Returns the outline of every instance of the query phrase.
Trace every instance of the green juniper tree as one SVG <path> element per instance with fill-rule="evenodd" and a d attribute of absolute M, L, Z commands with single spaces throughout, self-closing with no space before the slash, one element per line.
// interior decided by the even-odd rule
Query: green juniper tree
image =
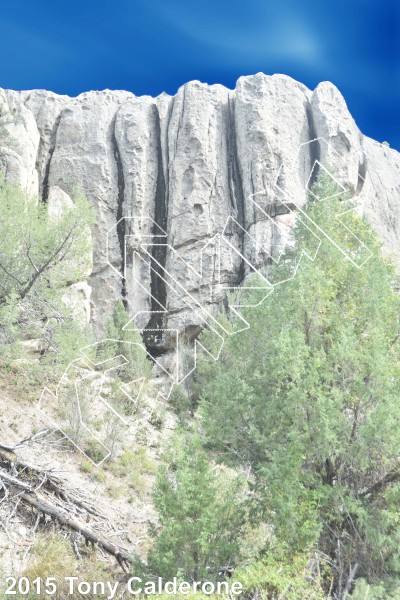
<path fill-rule="evenodd" d="M 215 580 L 219 579 L 219 570 L 225 567 L 235 565 L 240 557 L 240 536 L 244 521 L 244 486 L 241 477 L 219 471 L 210 462 L 206 452 L 201 447 L 201 442 L 195 434 L 181 434 L 176 437 L 169 456 L 170 465 L 160 467 L 154 492 L 154 503 L 159 519 L 159 529 L 153 528 L 151 532 L 155 540 L 154 547 L 150 552 L 148 558 L 147 573 L 155 577 L 159 576 L 167 580 L 177 576 L 187 581 Z"/>
<path fill-rule="evenodd" d="M 400 422 L 399 299 L 396 274 L 389 261 L 382 258 L 380 246 L 369 225 L 352 211 L 345 216 L 347 228 L 341 225 L 337 216 L 345 207 L 339 196 L 316 202 L 315 197 L 333 196 L 337 191 L 331 179 L 322 174 L 313 190 L 315 194 L 306 209 L 311 220 L 319 225 L 322 243 L 315 261 L 302 259 L 295 277 L 276 288 L 268 299 L 255 308 L 244 309 L 243 314 L 251 325 L 248 330 L 228 338 L 220 362 L 201 361 L 196 382 L 200 393 L 200 414 L 208 447 L 218 452 L 220 459 L 232 465 L 249 465 L 254 475 L 255 516 L 273 524 L 274 536 L 268 551 L 282 551 L 289 558 L 292 552 L 307 552 L 328 563 L 334 597 L 343 599 L 360 576 L 370 583 L 400 578 L 400 458 Z M 310 228 L 303 219 L 294 229 L 295 246 L 274 269 L 273 275 L 283 280 L 288 267 L 312 241 Z M 360 248 L 361 239 L 373 254 L 359 269 L 352 263 Z M 250 299 L 256 304 L 256 293 L 252 291 Z M 339 249 L 347 248 L 347 259 Z"/>

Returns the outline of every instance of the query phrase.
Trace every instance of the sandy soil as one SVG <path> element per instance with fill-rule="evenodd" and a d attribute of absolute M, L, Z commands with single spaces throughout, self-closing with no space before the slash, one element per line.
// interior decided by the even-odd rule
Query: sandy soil
<path fill-rule="evenodd" d="M 123 473 L 106 463 L 94 468 L 83 455 L 51 428 L 38 409 L 37 401 L 13 391 L 12 377 L 0 378 L 0 444 L 11 446 L 44 430 L 49 431 L 16 450 L 16 456 L 24 462 L 51 471 L 63 480 L 66 490 L 73 490 L 103 515 L 104 519 L 91 521 L 89 525 L 130 552 L 144 556 L 149 544 L 147 530 L 148 524 L 155 519 L 151 503 L 151 490 L 155 474 L 142 474 L 140 491 L 128 485 L 126 468 Z M 39 526 L 34 532 L 36 517 L 29 509 L 15 511 L 18 493 L 2 501 L 0 489 L 0 573 L 7 575 L 20 573 L 26 567 L 36 536 L 42 527 L 48 528 L 49 524 Z M 165 442 L 174 428 L 174 418 L 164 406 L 165 421 L 162 427 L 154 427 L 145 419 L 138 436 L 137 428 L 126 430 L 119 452 L 127 448 L 134 452 L 136 447 L 144 449 L 156 468 Z M 112 563 L 108 557 L 99 557 Z"/>

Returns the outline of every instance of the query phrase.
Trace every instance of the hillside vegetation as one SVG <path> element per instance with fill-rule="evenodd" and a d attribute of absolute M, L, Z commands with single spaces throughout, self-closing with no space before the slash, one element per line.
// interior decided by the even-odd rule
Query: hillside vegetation
<path fill-rule="evenodd" d="M 149 508 L 148 524 L 143 543 L 131 544 L 128 571 L 149 578 L 219 581 L 228 575 L 243 584 L 243 597 L 287 600 L 320 599 L 394 599 L 400 597 L 400 470 L 399 457 L 400 437 L 399 282 L 395 267 L 381 253 L 381 248 L 371 228 L 338 193 L 331 179 L 321 174 L 306 208 L 307 218 L 298 219 L 293 235 L 294 243 L 269 270 L 270 280 L 285 282 L 275 285 L 272 294 L 261 303 L 255 275 L 249 277 L 254 289 L 241 291 L 241 315 L 249 322 L 249 329 L 227 337 L 219 361 L 203 356 L 185 388 L 175 387 L 168 403 L 160 401 L 151 378 L 151 364 L 138 332 L 124 330 L 130 311 L 119 302 L 106 329 L 107 343 L 93 349 L 92 361 L 107 361 L 122 353 L 128 360 L 116 376 L 110 376 L 104 389 L 113 412 L 142 417 L 142 429 L 114 428 L 113 451 L 105 461 L 99 459 L 93 439 L 69 419 L 71 441 L 85 448 L 91 460 L 77 459 L 83 478 L 98 479 L 101 491 L 128 508 L 124 518 L 134 520 L 137 497 Z M 31 403 L 44 385 L 58 380 L 81 347 L 95 341 L 88 326 L 78 323 L 62 299 L 69 285 L 85 278 L 85 267 L 80 257 L 88 254 L 86 229 L 93 224 L 93 214 L 82 195 L 74 199 L 75 206 L 54 221 L 42 204 L 2 181 L 0 195 L 0 309 L 1 377 L 17 398 L 28 391 Z M 59 568 L 57 554 L 78 573 L 110 577 L 110 565 L 84 550 L 60 523 L 47 530 L 38 522 L 33 533 L 38 536 L 26 557 L 24 573 L 51 577 Z M 118 390 L 135 376 L 147 380 L 143 402 L 132 406 Z M 92 390 L 88 387 L 87 421 L 103 441 L 111 437 L 109 413 L 93 415 L 89 409 Z M 218 318 L 235 331 L 235 316 L 223 310 Z M 29 356 L 24 340 L 39 340 L 40 352 Z M 310 259 L 316 234 L 321 243 L 317 255 Z M 200 336 L 208 348 L 214 343 L 206 330 Z M 111 568 L 112 577 L 126 578 Z M 67 452 L 80 456 L 71 445 Z"/>

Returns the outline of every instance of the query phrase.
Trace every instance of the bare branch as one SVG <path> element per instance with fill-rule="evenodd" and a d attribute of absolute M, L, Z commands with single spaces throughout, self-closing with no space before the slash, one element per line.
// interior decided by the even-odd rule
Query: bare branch
<path fill-rule="evenodd" d="M 391 483 L 396 483 L 394 482 L 400 481 L 400 471 L 395 471 L 390 473 L 358 495 L 358 498 L 364 498 L 369 496 L 374 495 L 379 492 Z"/>

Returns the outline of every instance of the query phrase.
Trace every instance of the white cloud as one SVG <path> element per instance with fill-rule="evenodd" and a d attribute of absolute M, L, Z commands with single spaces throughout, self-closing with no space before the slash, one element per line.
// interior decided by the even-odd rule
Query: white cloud
<path fill-rule="evenodd" d="M 303 16 L 288 11 L 284 6 L 278 14 L 269 14 L 265 6 L 259 8 L 259 14 L 254 16 L 252 22 L 239 22 L 228 15 L 225 21 L 220 15 L 207 12 L 197 14 L 190 10 L 172 10 L 170 5 L 162 13 L 163 18 L 168 22 L 168 26 L 173 27 L 186 37 L 211 49 L 219 52 L 213 56 L 213 60 L 219 62 L 233 61 L 238 64 L 271 59 L 281 59 L 290 60 L 312 67 L 320 67 L 324 52 L 324 45 L 321 39 L 306 23 Z"/>

